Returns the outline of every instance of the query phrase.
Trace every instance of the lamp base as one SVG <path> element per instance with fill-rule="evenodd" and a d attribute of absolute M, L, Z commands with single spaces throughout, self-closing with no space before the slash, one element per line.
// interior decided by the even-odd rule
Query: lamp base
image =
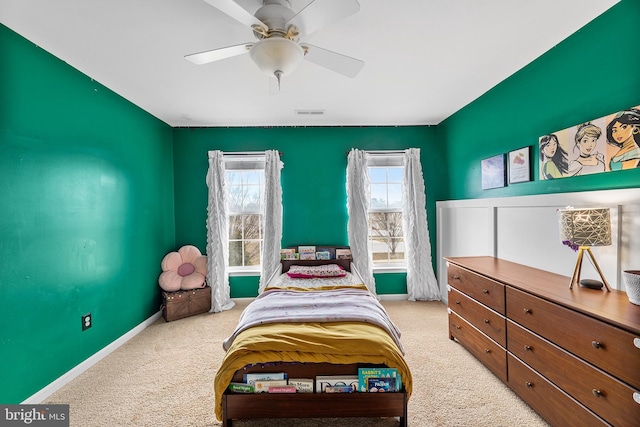
<path fill-rule="evenodd" d="M 599 290 L 603 288 L 604 284 L 600 281 L 592 279 L 581 279 L 580 282 L 580 286 L 586 288 Z"/>
<path fill-rule="evenodd" d="M 581 246 L 579 248 L 577 260 L 571 280 L 570 284 L 569 289 L 572 289 L 574 284 L 580 283 L 582 287 L 583 286 L 580 278 L 583 256 L 585 252 L 591 259 L 594 266 L 598 272 L 601 278 L 605 288 L 607 292 L 610 292 L 611 290 L 589 246 Z M 601 289 L 601 287 L 595 289 Z"/>

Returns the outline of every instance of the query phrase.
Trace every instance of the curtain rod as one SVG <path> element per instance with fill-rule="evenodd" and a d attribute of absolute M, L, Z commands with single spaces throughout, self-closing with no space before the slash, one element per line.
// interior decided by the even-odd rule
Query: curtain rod
<path fill-rule="evenodd" d="M 264 156 L 266 150 L 264 151 L 255 151 L 233 152 L 224 152 L 223 150 L 223 156 Z M 279 156 L 281 157 L 283 156 L 283 152 L 279 151 L 278 152 Z M 212 150 L 208 152 L 208 156 L 211 151 L 215 151 L 213 150 Z"/>
<path fill-rule="evenodd" d="M 363 151 L 367 154 L 372 155 L 388 155 L 401 154 L 405 154 L 406 150 L 361 150 Z M 346 154 L 348 155 L 351 151 L 347 151 Z"/>

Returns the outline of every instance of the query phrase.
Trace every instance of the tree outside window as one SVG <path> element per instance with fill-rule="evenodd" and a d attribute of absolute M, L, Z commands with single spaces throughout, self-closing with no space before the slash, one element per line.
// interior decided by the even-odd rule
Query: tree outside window
<path fill-rule="evenodd" d="M 369 238 L 371 242 L 373 261 L 375 265 L 396 265 L 405 263 L 404 251 L 405 253 L 402 217 L 402 191 L 403 167 L 384 167 L 377 166 L 368 168 L 370 183 L 370 205 L 368 218 L 369 222 Z"/>
<path fill-rule="evenodd" d="M 228 193 L 229 217 L 229 266 L 233 268 L 254 267 L 261 265 L 261 249 L 263 241 L 262 220 L 262 197 L 264 185 L 264 170 L 226 170 L 226 182 Z"/>

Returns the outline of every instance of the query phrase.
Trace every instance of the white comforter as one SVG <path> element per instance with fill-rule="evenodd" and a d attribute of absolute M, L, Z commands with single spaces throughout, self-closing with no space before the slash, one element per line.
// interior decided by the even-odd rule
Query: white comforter
<path fill-rule="evenodd" d="M 353 321 L 371 323 L 384 329 L 393 339 L 403 355 L 404 351 L 400 341 L 400 331 L 387 315 L 386 311 L 374 295 L 368 291 L 359 289 L 339 289 L 323 291 L 309 291 L 301 292 L 275 289 L 263 292 L 252 303 L 247 306 L 241 315 L 236 329 L 223 343 L 223 349 L 228 350 L 237 335 L 244 330 L 261 324 L 272 323 L 344 322 Z"/>

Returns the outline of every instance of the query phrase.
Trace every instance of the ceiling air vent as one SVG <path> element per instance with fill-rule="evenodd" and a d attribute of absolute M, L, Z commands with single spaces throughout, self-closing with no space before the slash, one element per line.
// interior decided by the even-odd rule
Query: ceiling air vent
<path fill-rule="evenodd" d="M 325 110 L 294 110 L 296 115 L 307 116 L 320 116 L 325 114 Z"/>

